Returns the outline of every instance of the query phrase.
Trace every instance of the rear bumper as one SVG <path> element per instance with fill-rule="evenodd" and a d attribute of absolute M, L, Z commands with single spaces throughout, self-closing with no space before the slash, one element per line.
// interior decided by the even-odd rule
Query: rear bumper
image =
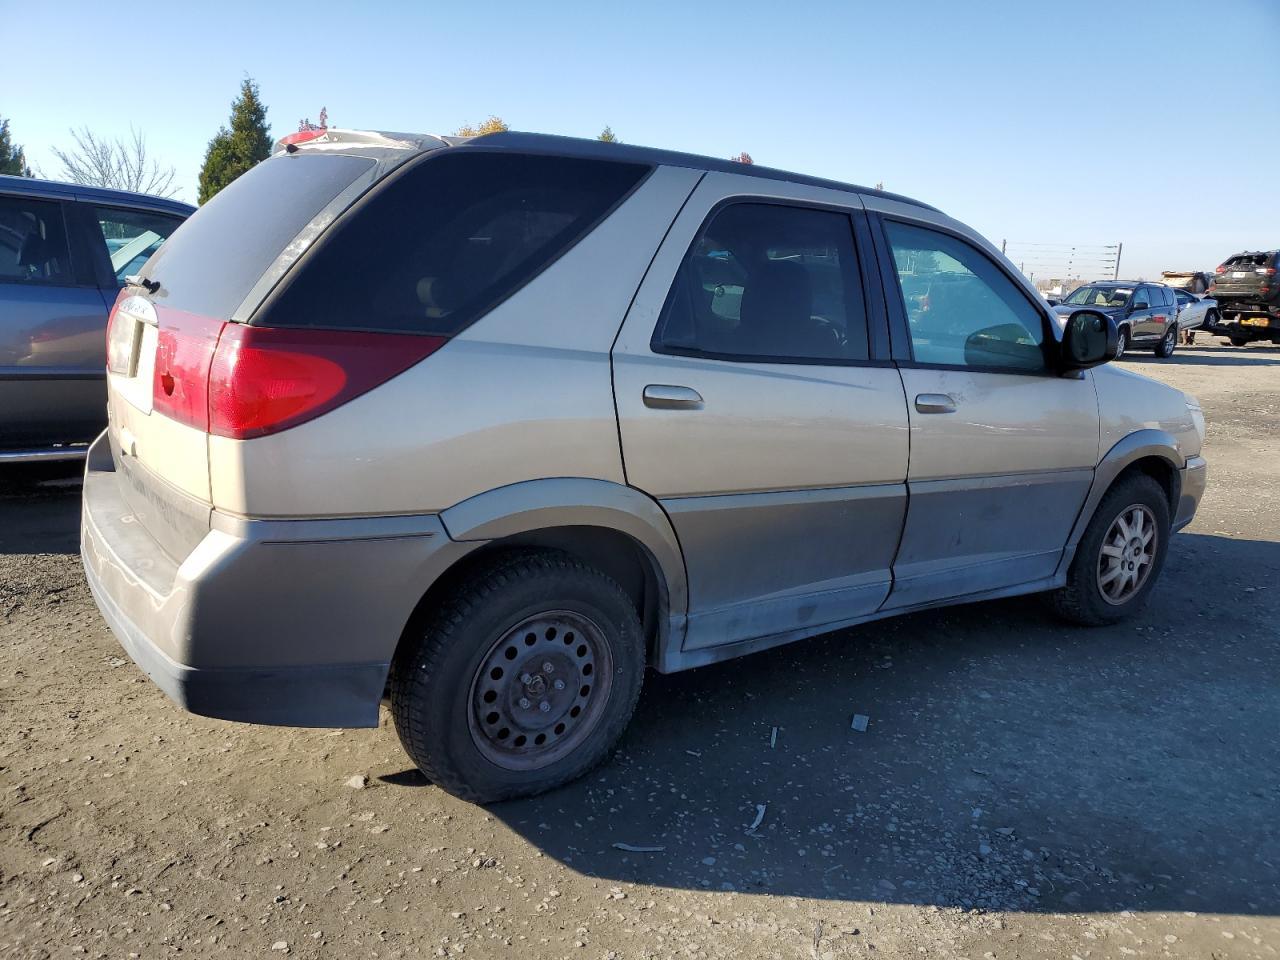
<path fill-rule="evenodd" d="M 308 521 L 252 521 L 211 512 L 210 531 L 186 558 L 172 559 L 129 511 L 104 433 L 88 451 L 84 485 L 81 550 L 87 581 L 103 616 L 127 653 L 168 696 L 190 712 L 222 719 L 289 726 L 330 727 L 375 726 L 390 661 L 408 619 L 428 586 L 460 555 L 480 545 L 452 542 L 436 515 Z"/>
<path fill-rule="evenodd" d="M 1205 489 L 1207 477 L 1207 464 L 1204 458 L 1197 456 L 1189 459 L 1186 465 L 1180 472 L 1179 499 L 1172 526 L 1175 531 L 1180 530 L 1189 524 L 1193 519 Z"/>

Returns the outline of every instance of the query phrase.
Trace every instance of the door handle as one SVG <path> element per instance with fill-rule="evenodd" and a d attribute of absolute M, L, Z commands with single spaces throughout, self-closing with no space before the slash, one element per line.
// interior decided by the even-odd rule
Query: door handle
<path fill-rule="evenodd" d="M 649 384 L 643 389 L 643 402 L 645 406 L 656 409 L 701 409 L 704 399 L 696 390 L 684 386 L 664 384 Z"/>
<path fill-rule="evenodd" d="M 915 407 L 918 412 L 923 414 L 954 413 L 956 409 L 956 402 L 950 395 L 942 394 L 919 394 L 915 399 Z"/>

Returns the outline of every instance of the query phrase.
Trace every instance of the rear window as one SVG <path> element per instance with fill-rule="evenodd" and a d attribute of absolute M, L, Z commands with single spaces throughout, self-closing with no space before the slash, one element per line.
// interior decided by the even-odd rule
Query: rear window
<path fill-rule="evenodd" d="M 269 158 L 240 177 L 199 209 L 147 262 L 142 275 L 162 285 L 155 298 L 166 306 L 200 315 L 228 319 L 282 250 L 333 198 L 374 165 L 371 159 L 341 155 L 298 155 Z"/>
<path fill-rule="evenodd" d="M 642 179 L 649 167 L 617 162 L 462 150 L 429 158 L 388 182 L 345 215 L 299 267 L 292 272 L 260 322 L 266 325 L 453 335 L 524 285 L 574 244 Z"/>

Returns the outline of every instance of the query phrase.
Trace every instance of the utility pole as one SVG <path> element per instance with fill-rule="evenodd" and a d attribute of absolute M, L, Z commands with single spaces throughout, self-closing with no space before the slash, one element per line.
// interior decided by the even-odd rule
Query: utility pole
<path fill-rule="evenodd" d="M 1119 276 L 1119 269 L 1121 256 L 1123 248 L 1123 244 L 1121 241 L 1117 246 L 1117 251 L 1115 265 L 1115 270 L 1113 278 L 1114 280 L 1118 280 Z"/>
<path fill-rule="evenodd" d="M 1002 238 L 1001 247 L 1001 253 L 1004 254 L 1006 253 L 1006 248 L 1007 240 Z"/>

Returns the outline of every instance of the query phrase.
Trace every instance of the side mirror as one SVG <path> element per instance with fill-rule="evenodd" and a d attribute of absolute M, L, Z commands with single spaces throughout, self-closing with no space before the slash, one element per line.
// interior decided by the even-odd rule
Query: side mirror
<path fill-rule="evenodd" d="M 1118 344 L 1118 332 L 1114 319 L 1098 310 L 1081 309 L 1072 312 L 1067 318 L 1062 337 L 1058 367 L 1063 371 L 1086 369 L 1108 361 L 1114 357 Z"/>
<path fill-rule="evenodd" d="M 1046 298 L 1046 299 L 1050 306 L 1057 306 L 1062 303 L 1062 299 L 1059 297 L 1050 296 Z"/>
<path fill-rule="evenodd" d="M 1145 301 L 1140 300 L 1130 304 L 1130 312 L 1149 309 L 1149 303 Z"/>

